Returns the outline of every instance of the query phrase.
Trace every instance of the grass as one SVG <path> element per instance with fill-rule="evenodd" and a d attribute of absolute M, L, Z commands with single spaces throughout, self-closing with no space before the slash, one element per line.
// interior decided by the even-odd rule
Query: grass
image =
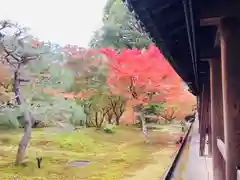
<path fill-rule="evenodd" d="M 134 176 L 145 167 L 149 164 L 157 163 L 161 157 L 161 166 L 158 165 L 159 178 L 171 161 L 172 156 L 176 150 L 174 143 L 176 136 L 172 136 L 167 132 L 150 132 L 149 136 L 150 140 L 149 144 L 144 143 L 144 138 L 139 130 L 128 127 L 117 128 L 116 134 L 108 134 L 101 131 L 97 131 L 93 129 L 84 129 L 77 132 L 68 132 L 56 133 L 39 129 L 33 131 L 31 142 L 28 148 L 26 158 L 26 162 L 20 166 L 12 165 L 15 159 L 17 147 L 22 134 L 20 131 L 0 131 L 0 169 L 1 179 L 8 180 L 13 180 L 15 175 L 19 180 L 66 180 L 78 180 L 82 179 L 87 180 L 118 180 Z M 86 166 L 78 167 L 70 167 L 68 163 L 75 160 L 87 160 L 91 162 Z M 37 168 L 36 161 L 36 156 L 42 156 L 43 158 L 41 170 Z"/>

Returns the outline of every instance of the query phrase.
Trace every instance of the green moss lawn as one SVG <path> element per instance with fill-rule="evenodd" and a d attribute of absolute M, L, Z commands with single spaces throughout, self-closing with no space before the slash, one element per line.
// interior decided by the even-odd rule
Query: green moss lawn
<path fill-rule="evenodd" d="M 85 129 L 74 132 L 55 132 L 55 128 L 46 130 L 40 129 L 33 131 L 31 142 L 28 149 L 25 163 L 21 166 L 16 167 L 13 163 L 16 155 L 17 146 L 22 134 L 20 131 L 12 130 L 1 130 L 0 135 L 0 180 L 13 180 L 15 176 L 20 180 L 107 180 L 115 180 L 134 179 L 139 180 L 138 176 L 142 173 L 147 176 L 155 174 L 152 178 L 158 179 L 164 172 L 167 167 L 171 162 L 173 155 L 176 151 L 176 147 L 174 142 L 179 135 L 179 132 L 174 135 L 170 132 L 164 131 L 154 131 L 150 132 L 150 143 L 146 145 L 139 129 L 135 129 L 128 127 L 117 128 L 116 133 L 112 134 L 108 134 L 102 131 L 97 131 L 94 129 Z M 68 163 L 75 160 L 86 160 L 90 161 L 88 165 L 79 167 L 71 167 Z M 42 167 L 38 170 L 36 163 L 36 156 L 43 156 Z M 145 173 L 143 169 L 148 169 Z M 153 169 L 152 173 L 149 169 Z M 154 164 L 156 164 L 154 170 Z"/>

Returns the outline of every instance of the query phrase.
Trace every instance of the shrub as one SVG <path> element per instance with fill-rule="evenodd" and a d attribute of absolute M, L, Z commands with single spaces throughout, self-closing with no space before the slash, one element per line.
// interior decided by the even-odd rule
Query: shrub
<path fill-rule="evenodd" d="M 109 133 L 111 134 L 116 132 L 116 126 L 111 124 L 107 124 L 104 128 L 104 132 Z"/>

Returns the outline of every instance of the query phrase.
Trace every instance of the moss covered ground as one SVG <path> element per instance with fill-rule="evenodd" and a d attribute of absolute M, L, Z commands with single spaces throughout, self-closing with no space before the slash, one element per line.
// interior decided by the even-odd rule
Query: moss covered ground
<path fill-rule="evenodd" d="M 17 130 L 1 130 L 0 135 L 0 180 L 10 180 L 14 179 L 23 180 L 106 180 L 121 180 L 135 177 L 139 180 L 139 174 L 144 173 L 142 170 L 148 168 L 144 175 L 148 177 L 147 173 L 152 174 L 155 172 L 154 178 L 158 179 L 164 172 L 164 171 L 171 162 L 173 155 L 176 151 L 175 140 L 179 137 L 179 133 L 155 131 L 149 133 L 150 143 L 146 144 L 139 129 L 135 129 L 131 127 L 119 127 L 114 134 L 108 134 L 102 131 L 89 128 L 71 132 L 57 132 L 53 129 L 38 129 L 33 131 L 32 138 L 27 153 L 25 162 L 20 166 L 15 166 L 14 164 L 17 148 L 22 132 Z M 87 166 L 71 167 L 69 163 L 77 160 L 86 160 L 90 162 Z M 43 156 L 42 167 L 38 170 L 36 160 L 36 156 Z M 154 166 L 148 166 L 153 164 L 157 165 L 154 170 Z"/>

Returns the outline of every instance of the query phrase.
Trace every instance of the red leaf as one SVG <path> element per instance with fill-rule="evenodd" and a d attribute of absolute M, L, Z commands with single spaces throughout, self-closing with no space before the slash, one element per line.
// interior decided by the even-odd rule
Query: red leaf
<path fill-rule="evenodd" d="M 32 46 L 35 47 L 39 47 L 40 46 L 40 42 L 34 41 L 33 43 L 32 41 Z"/>
<path fill-rule="evenodd" d="M 170 65 L 165 59 L 163 55 L 160 51 L 154 44 L 150 44 L 148 48 L 144 50 L 136 49 L 122 49 L 120 53 L 111 48 L 103 48 L 98 51 L 104 54 L 109 58 L 109 62 L 106 64 L 109 66 L 108 77 L 107 83 L 114 93 L 123 95 L 131 99 L 131 103 L 133 105 L 146 103 L 150 101 L 161 101 L 170 98 L 176 94 L 175 92 L 179 91 L 182 82 L 179 76 L 175 72 Z M 147 94 L 149 92 L 156 92 L 161 93 L 161 96 L 155 97 L 151 100 Z"/>

